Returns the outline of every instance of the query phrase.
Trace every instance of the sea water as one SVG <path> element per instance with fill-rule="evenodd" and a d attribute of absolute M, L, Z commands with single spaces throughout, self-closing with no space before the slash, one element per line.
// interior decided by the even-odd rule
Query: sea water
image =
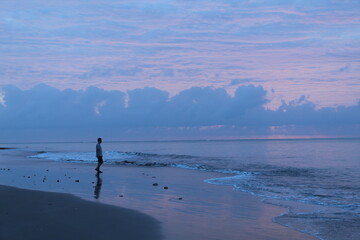
<path fill-rule="evenodd" d="M 208 184 L 231 185 L 235 191 L 244 191 L 262 198 L 265 203 L 275 204 L 288 208 L 288 212 L 280 216 L 273 216 L 275 222 L 312 235 L 320 239 L 360 239 L 360 139 L 294 139 L 290 140 L 250 140 L 196 141 L 167 141 L 145 142 L 103 142 L 104 159 L 106 164 L 158 167 L 170 167 L 194 169 L 200 171 L 220 172 L 227 173 L 226 177 L 205 180 Z M 22 144 L 22 146 L 43 151 L 35 153 L 30 157 L 65 162 L 92 163 L 97 162 L 94 151 L 96 143 L 43 143 L 39 144 Z"/>

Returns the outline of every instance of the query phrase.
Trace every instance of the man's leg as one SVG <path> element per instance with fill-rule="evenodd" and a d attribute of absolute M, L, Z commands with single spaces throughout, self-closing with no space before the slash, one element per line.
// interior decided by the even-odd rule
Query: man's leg
<path fill-rule="evenodd" d="M 102 157 L 98 157 L 98 164 L 95 170 L 99 172 L 102 172 L 100 171 L 100 167 L 103 163 L 103 161 Z"/>

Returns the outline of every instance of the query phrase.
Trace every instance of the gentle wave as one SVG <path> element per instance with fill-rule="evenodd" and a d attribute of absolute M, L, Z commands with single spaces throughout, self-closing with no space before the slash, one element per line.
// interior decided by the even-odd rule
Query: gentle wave
<path fill-rule="evenodd" d="M 29 157 L 33 158 L 46 159 L 48 160 L 64 162 L 76 162 L 89 163 L 93 163 L 97 162 L 97 159 L 94 153 L 95 152 L 44 152 Z M 115 163 L 116 161 L 123 160 L 127 160 L 133 158 L 135 154 L 131 154 L 113 151 L 105 151 L 104 156 L 105 162 L 110 163 Z"/>
<path fill-rule="evenodd" d="M 127 152 L 107 151 L 103 153 L 104 162 L 108 164 L 125 165 L 143 166 L 152 167 L 172 167 L 195 170 L 224 173 L 227 174 L 239 174 L 240 172 L 235 170 L 229 169 L 216 168 L 212 166 L 197 163 L 197 160 L 201 160 L 199 157 L 186 155 L 166 154 L 158 154 L 135 152 Z M 45 159 L 55 161 L 65 162 L 84 163 L 97 163 L 97 158 L 93 152 L 43 152 L 35 155 L 30 156 L 30 158 L 34 158 Z"/>

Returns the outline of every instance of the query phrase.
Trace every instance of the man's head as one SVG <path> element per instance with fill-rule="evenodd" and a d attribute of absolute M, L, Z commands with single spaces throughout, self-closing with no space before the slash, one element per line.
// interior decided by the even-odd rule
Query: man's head
<path fill-rule="evenodd" d="M 101 143 L 102 142 L 102 138 L 98 138 L 98 143 Z"/>

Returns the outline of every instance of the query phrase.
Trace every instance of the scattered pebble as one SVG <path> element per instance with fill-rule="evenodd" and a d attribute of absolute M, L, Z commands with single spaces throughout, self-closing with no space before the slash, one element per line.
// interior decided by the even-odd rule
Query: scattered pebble
<path fill-rule="evenodd" d="M 178 200 L 183 200 L 183 198 L 181 197 L 179 197 Z"/>
<path fill-rule="evenodd" d="M 155 186 L 158 186 L 158 183 L 154 183 L 151 185 Z"/>
<path fill-rule="evenodd" d="M 79 180 L 75 180 L 75 182 L 79 182 Z"/>
<path fill-rule="evenodd" d="M 49 171 L 47 168 L 46 171 Z"/>
<path fill-rule="evenodd" d="M 164 189 L 168 189 L 167 185 L 166 187 L 165 185 Z"/>
<path fill-rule="evenodd" d="M 156 178 L 156 176 L 151 177 L 154 178 Z"/>
<path fill-rule="evenodd" d="M 119 197 L 125 197 L 123 195 L 119 195 Z"/>
<path fill-rule="evenodd" d="M 56 181 L 59 182 L 59 180 Z"/>

